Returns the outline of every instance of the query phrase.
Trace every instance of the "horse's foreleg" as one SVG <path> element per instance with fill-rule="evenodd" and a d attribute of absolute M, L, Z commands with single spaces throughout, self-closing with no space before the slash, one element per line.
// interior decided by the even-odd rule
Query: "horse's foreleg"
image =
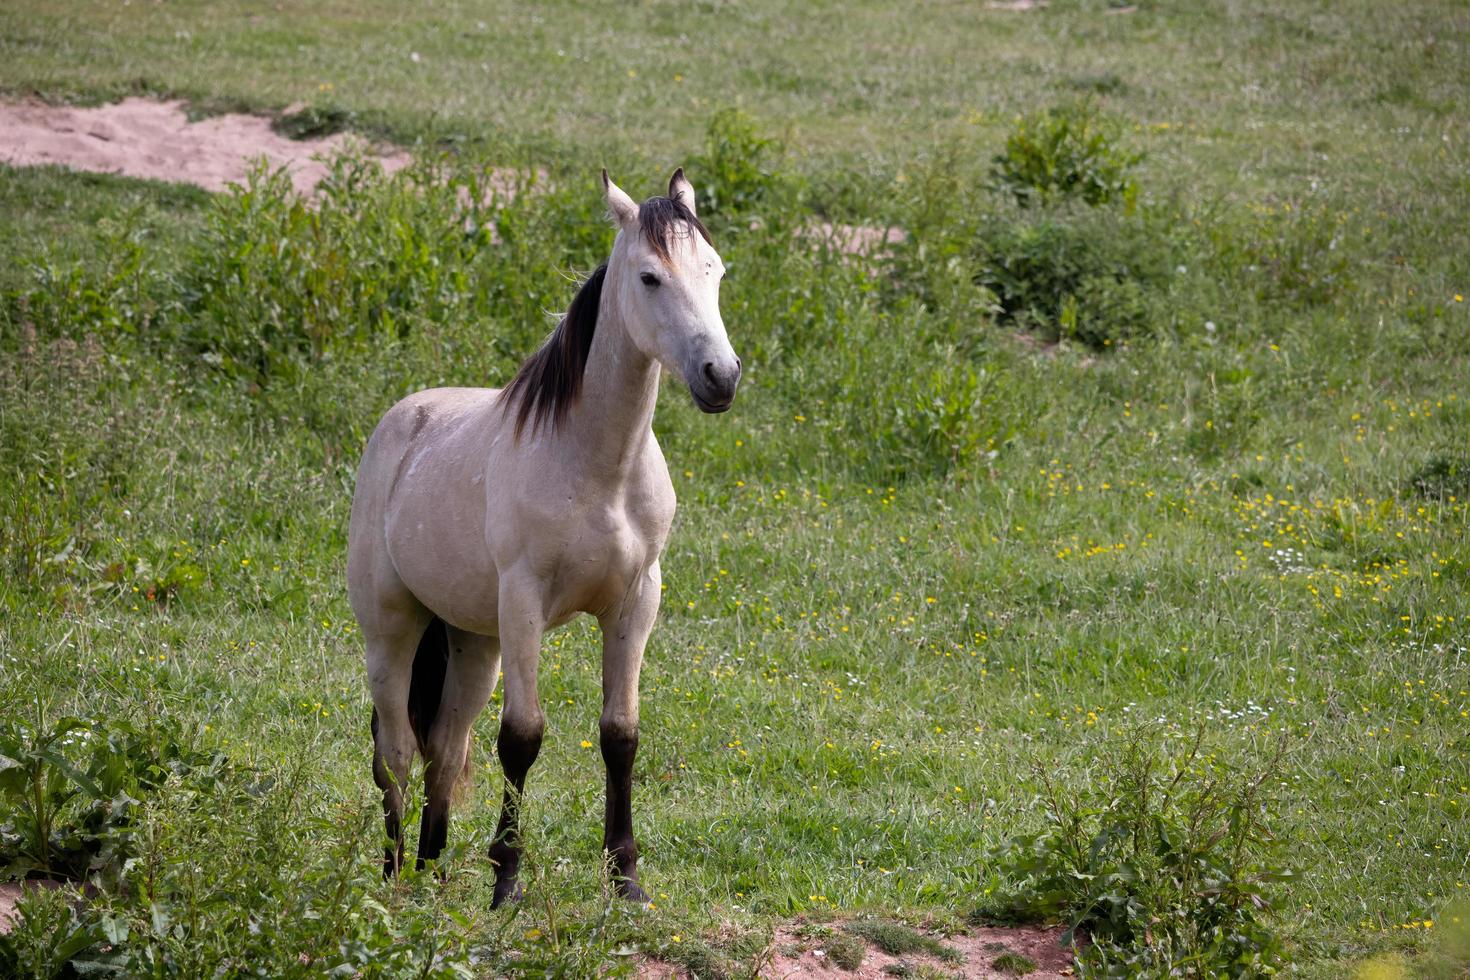
<path fill-rule="evenodd" d="M 373 703 L 372 730 L 374 741 L 373 774 L 376 785 L 382 791 L 387 844 L 384 855 L 384 875 L 391 878 L 401 866 L 403 859 L 403 795 L 409 776 L 415 744 L 408 713 L 408 698 L 413 660 L 424 624 L 418 623 L 405 630 L 371 635 L 367 640 L 367 662 Z"/>
<path fill-rule="evenodd" d="M 504 678 L 504 703 L 496 746 L 506 781 L 500 819 L 489 854 L 496 865 L 496 877 L 491 908 L 497 908 L 508 899 L 520 898 L 518 875 L 521 852 L 519 829 L 519 811 L 528 771 L 539 754 L 545 723 L 537 692 L 537 671 L 541 638 L 545 623 L 535 585 L 518 587 L 513 581 L 502 580 L 499 616 Z"/>
<path fill-rule="evenodd" d="M 499 646 L 495 639 L 449 627 L 447 631 L 449 654 L 442 695 L 426 745 L 425 798 L 418 847 L 418 868 L 439 857 L 446 843 L 451 802 L 456 789 L 466 777 L 469 769 L 470 733 L 474 722 L 488 702 L 497 682 L 500 662 Z"/>
<path fill-rule="evenodd" d="M 632 771 L 639 741 L 639 678 L 643 652 L 657 613 L 660 597 L 660 571 L 656 562 L 641 579 L 637 591 L 628 597 L 621 608 L 600 617 L 603 640 L 603 707 L 599 729 L 601 750 L 606 769 L 606 787 L 604 849 L 614 868 L 616 888 L 621 896 L 640 903 L 648 899 L 637 879 L 638 850 L 632 824 Z"/>

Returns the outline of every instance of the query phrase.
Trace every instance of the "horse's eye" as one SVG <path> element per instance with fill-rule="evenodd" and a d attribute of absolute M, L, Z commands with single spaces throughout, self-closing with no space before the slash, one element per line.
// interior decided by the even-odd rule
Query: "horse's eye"
<path fill-rule="evenodd" d="M 642 283 L 649 287 L 654 288 L 660 286 L 660 281 L 657 275 L 650 272 L 643 272 L 640 276 Z"/>

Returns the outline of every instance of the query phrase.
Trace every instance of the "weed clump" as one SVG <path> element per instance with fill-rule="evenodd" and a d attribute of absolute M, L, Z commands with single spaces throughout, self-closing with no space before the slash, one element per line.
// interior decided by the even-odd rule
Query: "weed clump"
<path fill-rule="evenodd" d="M 1265 787 L 1278 781 L 1281 757 L 1279 753 L 1254 774 L 1232 770 L 1201 752 L 1202 731 L 1182 756 L 1172 757 L 1154 747 L 1161 741 L 1148 732 L 1135 732 L 1092 790 L 1077 795 L 1040 773 L 1045 829 L 1008 840 L 992 854 L 1002 878 L 1010 881 L 1009 911 L 1023 918 L 1068 920 L 1071 935 L 1085 929 L 1091 943 L 1079 951 L 1079 963 L 1103 975 L 1254 976 L 1274 970 L 1282 955 L 1281 941 L 1270 921 L 1278 902 L 1269 885 L 1290 876 L 1277 862 L 1275 845 L 1263 822 L 1269 807 Z"/>
<path fill-rule="evenodd" d="M 1284 301 L 1303 306 L 1326 305 L 1350 289 L 1353 283 L 1352 263 L 1346 243 L 1347 213 L 1329 207 L 1325 202 L 1308 197 L 1304 200 L 1255 204 L 1239 215 L 1213 222 L 1209 231 L 1217 263 L 1224 275 L 1237 280 L 1264 301 Z"/>
<path fill-rule="evenodd" d="M 670 945 L 663 951 L 663 955 L 687 969 L 692 977 L 698 980 L 725 980 L 732 975 L 732 965 L 721 953 L 708 944 L 699 939 L 687 939 L 676 945 Z"/>
<path fill-rule="evenodd" d="M 1431 455 L 1413 471 L 1407 482 L 1408 487 L 1412 492 L 1424 497 L 1436 499 L 1470 496 L 1470 455 L 1457 452 L 1439 452 Z"/>
<path fill-rule="evenodd" d="M 994 158 L 991 175 L 997 187 L 1010 193 L 1021 208 L 1075 197 L 1094 207 L 1118 200 L 1132 208 L 1137 196 L 1137 185 L 1129 173 L 1141 158 L 1120 148 L 1118 126 L 1101 115 L 1089 100 L 1049 108 L 1019 118 L 1002 151 Z"/>
<path fill-rule="evenodd" d="M 1035 971 L 1037 967 L 1037 962 L 1024 955 L 1008 951 L 998 956 L 992 963 L 992 968 L 1004 974 L 1012 976 L 1022 976 Z"/>
<path fill-rule="evenodd" d="M 357 122 L 357 116 L 355 112 L 333 104 L 308 105 L 295 111 L 282 114 L 272 122 L 272 129 L 282 135 L 295 140 L 319 139 L 353 128 Z"/>
<path fill-rule="evenodd" d="M 837 966 L 846 970 L 856 970 L 861 964 L 864 958 L 865 948 L 863 942 L 854 935 L 835 934 L 826 942 L 825 949 L 828 958 Z"/>
<path fill-rule="evenodd" d="M 33 730 L 16 722 L 0 727 L 0 872 L 10 876 L 82 881 L 97 873 L 113 878 L 136 852 L 137 808 L 169 778 L 188 778 L 192 785 L 205 786 L 218 780 L 224 760 L 195 748 L 176 722 L 160 718 L 144 730 L 118 720 L 103 723 L 75 718 L 64 718 Z"/>
<path fill-rule="evenodd" d="M 906 925 L 886 920 L 872 919 L 862 919 L 844 924 L 843 928 L 850 933 L 873 943 L 890 955 L 898 956 L 915 953 L 926 953 L 951 963 L 960 962 L 963 956 L 959 951 Z"/>

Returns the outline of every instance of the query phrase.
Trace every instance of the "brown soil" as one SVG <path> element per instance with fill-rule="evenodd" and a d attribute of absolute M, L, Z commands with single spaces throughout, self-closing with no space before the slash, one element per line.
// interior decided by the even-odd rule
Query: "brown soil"
<path fill-rule="evenodd" d="M 38 102 L 0 103 L 0 160 L 15 165 L 55 164 L 83 170 L 194 184 L 214 192 L 243 181 L 253 163 L 263 156 L 274 167 L 287 167 L 298 190 L 308 193 L 328 170 L 321 159 L 352 145 L 354 137 L 344 133 L 311 140 L 293 140 L 272 131 L 270 117 L 232 113 L 189 122 L 183 101 L 163 102 L 137 97 L 108 105 L 85 108 L 49 105 Z M 389 171 L 408 165 L 410 157 L 400 150 L 379 156 Z"/>
<path fill-rule="evenodd" d="M 1037 969 L 1024 975 L 1029 980 L 1055 980 L 1074 976 L 1071 948 L 1060 945 L 1061 927 L 976 927 L 940 940 L 963 957 L 959 962 L 947 962 L 929 954 L 916 953 L 894 956 L 868 943 L 862 960 L 855 970 L 844 969 L 831 962 L 821 938 L 804 937 L 801 920 L 778 927 L 758 976 L 765 978 L 816 978 L 820 980 L 888 980 L 897 975 L 914 975 L 922 967 L 932 968 L 932 975 L 979 980 L 1016 976 L 993 968 L 994 961 L 1006 952 L 1020 954 L 1035 962 Z M 686 980 L 688 971 L 667 962 L 649 959 L 640 964 L 639 976 L 645 980 Z M 833 924 L 834 934 L 846 936 L 838 924 Z M 906 974 L 898 964 L 909 967 Z"/>

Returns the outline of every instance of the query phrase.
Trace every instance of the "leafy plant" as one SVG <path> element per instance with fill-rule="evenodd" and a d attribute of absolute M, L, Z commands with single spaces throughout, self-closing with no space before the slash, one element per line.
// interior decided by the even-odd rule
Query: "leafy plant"
<path fill-rule="evenodd" d="M 34 887 L 26 889 L 16 906 L 6 931 L 0 933 L 0 976 L 33 978 L 40 980 L 63 977 L 75 977 L 85 969 L 98 967 L 94 953 L 103 942 L 120 937 L 114 932 L 110 933 L 96 917 L 87 915 L 76 907 L 74 893 L 68 890 Z"/>
<path fill-rule="evenodd" d="M 1089 100 L 1046 109 L 1018 118 L 1001 154 L 994 157 L 991 175 L 997 186 L 1009 192 L 1022 208 L 1066 198 L 1079 198 L 1093 207 L 1121 199 L 1131 211 L 1137 196 L 1137 186 L 1129 173 L 1141 158 L 1118 146 L 1118 126 L 1106 120 Z"/>
<path fill-rule="evenodd" d="M 707 126 L 705 152 L 695 160 L 692 170 L 699 178 L 696 188 L 698 209 L 702 218 L 732 221 L 741 216 L 760 212 L 791 184 L 776 167 L 784 148 L 778 139 L 759 134 L 755 121 L 741 109 L 727 108 L 713 115 Z"/>
<path fill-rule="evenodd" d="M 1099 977 L 1145 976 L 1248 977 L 1272 972 L 1281 959 L 1281 941 L 1270 920 L 1278 905 L 1270 884 L 1288 879 L 1265 823 L 1270 801 L 1265 787 L 1280 778 L 1280 751 L 1254 774 L 1233 770 L 1202 752 L 1203 730 L 1180 757 L 1161 752 L 1158 733 L 1138 730 L 1127 740 L 1116 763 L 1106 764 L 1096 788 L 1077 794 L 1040 770 L 1044 830 L 1005 841 L 992 855 L 1000 875 L 1012 884 L 1006 900 L 1011 912 L 1026 918 L 1067 920 L 1069 937 L 1084 932 L 1090 940 L 1078 953 L 1079 975 Z"/>
<path fill-rule="evenodd" d="M 50 256 L 37 262 L 31 267 L 32 285 L 22 297 L 27 320 L 40 326 L 44 334 L 77 338 L 114 333 L 146 334 L 156 321 L 168 312 L 162 308 L 172 301 L 151 254 L 151 231 L 144 225 L 142 209 L 135 208 L 100 222 L 94 231 L 98 253 L 105 259 L 95 267 L 59 262 Z"/>
<path fill-rule="evenodd" d="M 19 723 L 0 727 L 0 859 L 7 877 L 37 876 L 78 881 L 103 868 L 115 871 L 132 852 L 131 836 L 136 806 L 171 775 L 215 773 L 222 760 L 202 754 L 187 744 L 176 722 L 161 720 L 143 731 L 123 722 L 104 724 L 68 716 L 33 731 Z"/>

